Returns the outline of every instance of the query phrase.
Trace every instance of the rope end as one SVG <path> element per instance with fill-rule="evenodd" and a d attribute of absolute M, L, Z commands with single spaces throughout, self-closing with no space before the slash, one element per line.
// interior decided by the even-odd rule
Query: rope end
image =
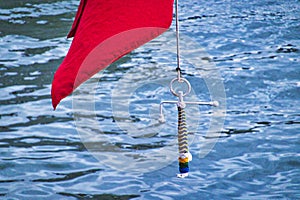
<path fill-rule="evenodd" d="M 190 152 L 186 152 L 188 153 L 184 153 L 180 154 L 179 159 L 179 168 L 180 174 L 177 174 L 177 177 L 180 178 L 184 178 L 188 176 L 189 168 L 189 162 L 192 161 L 192 154 L 191 156 Z"/>

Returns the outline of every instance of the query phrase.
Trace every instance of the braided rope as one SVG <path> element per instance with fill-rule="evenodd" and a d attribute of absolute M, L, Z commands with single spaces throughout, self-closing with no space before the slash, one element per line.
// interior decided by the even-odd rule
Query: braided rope
<path fill-rule="evenodd" d="M 189 157 L 188 142 L 188 134 L 186 122 L 186 117 L 185 110 L 180 106 L 178 106 L 178 140 L 179 156 L 178 161 L 179 159 L 179 170 L 181 174 L 186 174 L 184 177 L 187 176 L 188 171 L 189 173 L 189 161 L 190 161 Z"/>

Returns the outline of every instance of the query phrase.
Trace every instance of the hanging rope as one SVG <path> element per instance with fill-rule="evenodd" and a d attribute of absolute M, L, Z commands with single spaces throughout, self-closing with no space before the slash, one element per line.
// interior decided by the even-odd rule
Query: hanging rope
<path fill-rule="evenodd" d="M 192 161 L 192 156 L 189 151 L 188 142 L 188 134 L 186 120 L 186 116 L 184 108 L 185 108 L 186 104 L 209 105 L 213 106 L 217 106 L 219 104 L 216 102 L 184 102 L 183 97 L 187 95 L 191 92 L 191 86 L 188 80 L 182 77 L 182 74 L 180 66 L 180 61 L 179 28 L 178 4 L 178 0 L 176 0 L 175 8 L 176 18 L 176 32 L 177 54 L 177 69 L 176 67 L 177 74 L 177 78 L 172 79 L 170 83 L 170 91 L 174 96 L 178 97 L 178 101 L 162 101 L 160 105 L 160 116 L 159 121 L 164 124 L 165 120 L 163 113 L 163 109 L 162 107 L 164 103 L 177 104 L 178 110 L 178 139 L 179 159 L 178 157 L 179 165 L 179 170 L 180 174 L 177 174 L 177 177 L 184 178 L 188 176 L 189 170 L 189 162 Z M 176 82 L 180 84 L 185 84 L 186 91 L 175 91 L 173 86 Z"/>
<path fill-rule="evenodd" d="M 178 106 L 178 138 L 179 158 L 178 157 L 179 164 L 179 170 L 180 174 L 178 174 L 178 177 L 182 177 L 182 178 L 187 176 L 189 171 L 189 167 L 190 155 L 188 147 L 188 134 L 186 122 L 186 116 L 184 108 L 179 105 Z"/>
<path fill-rule="evenodd" d="M 176 70 L 178 75 L 177 76 L 178 79 L 181 83 L 181 76 L 180 59 L 180 44 L 179 40 L 180 42 L 179 27 L 179 17 L 178 15 L 179 11 L 178 0 L 176 0 L 175 8 L 176 28 L 176 39 L 177 55 L 177 66 Z"/>

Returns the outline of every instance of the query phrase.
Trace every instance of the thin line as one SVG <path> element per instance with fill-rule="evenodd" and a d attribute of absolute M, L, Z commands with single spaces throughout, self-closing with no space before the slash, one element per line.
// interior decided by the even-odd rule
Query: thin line
<path fill-rule="evenodd" d="M 176 36 L 177 52 L 177 70 L 180 70 L 180 52 L 179 37 L 179 22 L 178 9 L 179 5 L 178 7 L 178 0 L 176 0 L 176 7 L 175 11 L 176 17 Z"/>

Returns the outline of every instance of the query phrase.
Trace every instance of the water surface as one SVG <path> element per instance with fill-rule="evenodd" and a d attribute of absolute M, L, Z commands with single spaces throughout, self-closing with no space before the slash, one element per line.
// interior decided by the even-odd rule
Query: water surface
<path fill-rule="evenodd" d="M 75 0 L 28 0 L 0 1 L 0 146 L 1 150 L 0 177 L 0 194 L 3 199 L 266 199 L 300 199 L 300 193 L 300 136 L 300 68 L 299 64 L 300 48 L 300 2 L 296 0 L 280 1 L 243 1 L 227 0 L 223 1 L 211 0 L 199 3 L 191 0 L 180 2 L 181 37 L 190 38 L 207 53 L 205 59 L 208 64 L 214 64 L 222 77 L 226 95 L 226 117 L 223 129 L 217 138 L 207 136 L 212 111 L 210 107 L 193 107 L 188 110 L 191 130 L 191 150 L 194 158 L 191 164 L 191 173 L 188 179 L 176 179 L 177 168 L 176 153 L 176 110 L 172 105 L 165 108 L 167 122 L 163 127 L 150 117 L 156 116 L 156 108 L 160 101 L 173 98 L 164 84 L 175 76 L 176 58 L 174 53 L 159 48 L 167 42 L 173 42 L 174 22 L 169 32 L 147 45 L 126 56 L 86 83 L 97 87 L 92 91 L 86 91 L 84 86 L 75 94 L 85 94 L 85 99 L 79 99 L 76 103 L 82 103 L 82 109 L 73 108 L 71 96 L 63 100 L 56 111 L 52 110 L 50 96 L 51 81 L 54 73 L 68 50 L 71 41 L 65 38 L 70 27 L 79 2 Z M 192 83 L 194 92 L 193 98 L 210 101 L 210 95 L 203 77 L 199 77 L 199 69 L 187 62 L 204 58 L 193 54 L 184 57 L 184 76 Z M 120 119 L 114 116 L 111 100 L 124 79 L 137 88 L 129 98 L 130 115 Z M 124 156 L 132 159 L 129 169 L 121 171 L 115 167 L 118 160 L 114 156 Z M 129 123 L 131 127 L 143 127 L 139 135 L 128 133 L 120 128 L 117 123 Z M 198 156 L 203 150 L 201 145 L 216 141 L 218 141 L 212 150 L 204 157 Z M 85 109 L 91 99 L 87 97 L 95 98 L 95 112 Z M 94 143 L 82 137 L 87 135 L 94 139 Z M 126 98 L 125 94 L 120 92 L 119 98 Z M 169 148 L 170 154 L 163 154 Z M 145 163 L 150 160 L 151 165 Z"/>

